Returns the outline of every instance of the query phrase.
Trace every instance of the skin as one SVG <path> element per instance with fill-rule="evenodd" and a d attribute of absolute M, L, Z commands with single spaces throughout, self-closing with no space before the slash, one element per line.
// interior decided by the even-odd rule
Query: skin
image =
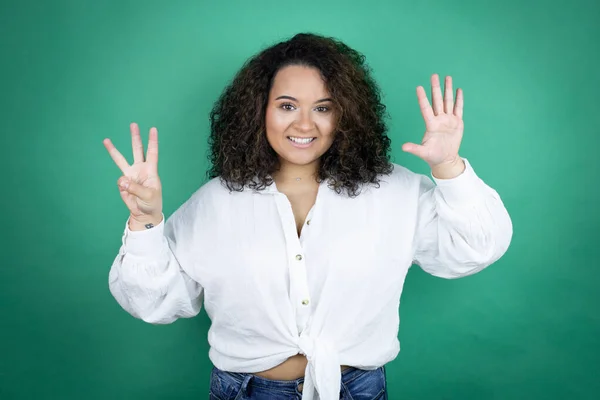
<path fill-rule="evenodd" d="M 308 212 L 315 202 L 318 186 L 315 176 L 320 158 L 333 143 L 336 117 L 330 101 L 320 101 L 328 98 L 329 94 L 317 70 L 299 66 L 290 66 L 278 72 L 271 90 L 265 115 L 267 140 L 279 156 L 281 167 L 273 176 L 278 190 L 287 196 L 292 206 L 299 235 Z M 441 88 L 439 77 L 436 73 L 431 78 L 431 91 L 432 103 L 430 104 L 422 86 L 417 86 L 417 99 L 425 124 L 425 131 L 421 144 L 403 143 L 402 150 L 423 159 L 430 167 L 433 175 L 440 179 L 452 179 L 463 173 L 465 165 L 458 153 L 463 135 L 463 94 L 460 88 L 453 99 L 452 78 L 446 76 L 444 94 Z M 146 223 L 157 224 L 162 221 L 162 194 L 160 180 L 157 173 L 158 153 L 158 134 L 156 128 L 150 128 L 149 143 L 145 158 L 138 125 L 133 122 L 130 127 L 133 152 L 133 163 L 129 164 L 108 138 L 104 140 L 104 146 L 123 175 L 117 181 L 121 197 L 130 211 L 130 229 L 143 230 Z M 306 357 L 297 354 L 274 368 L 255 374 L 269 379 L 290 380 L 303 377 L 307 362 Z M 289 141 L 288 136 L 317 138 L 310 147 L 301 149 L 293 146 Z"/>
<path fill-rule="evenodd" d="M 461 88 L 457 89 L 455 101 L 453 98 L 452 79 L 449 75 L 445 79 L 444 93 L 442 93 L 439 76 L 434 73 L 431 78 L 431 84 L 432 104 L 430 104 L 422 86 L 417 86 L 417 96 L 419 105 L 425 124 L 426 130 L 420 145 L 412 143 L 406 143 L 402 146 L 402 150 L 423 159 L 431 168 L 433 176 L 440 179 L 452 179 L 463 173 L 466 165 L 459 155 L 459 150 L 463 135 L 464 126 L 463 119 L 463 93 Z"/>
<path fill-rule="evenodd" d="M 265 115 L 266 134 L 268 142 L 279 156 L 281 167 L 280 171 L 273 176 L 284 180 L 295 176 L 307 177 L 313 175 L 317 171 L 319 158 L 330 148 L 333 142 L 335 125 L 335 113 L 329 93 L 317 69 L 301 66 L 294 66 L 285 67 L 276 74 L 270 93 Z M 309 148 L 301 149 L 294 147 L 289 137 L 305 138 L 310 137 L 316 138 Z"/>
<path fill-rule="evenodd" d="M 306 217 L 316 199 L 318 184 L 315 178 L 321 156 L 331 147 L 334 137 L 336 115 L 330 95 L 318 70 L 310 67 L 293 65 L 283 68 L 276 74 L 270 93 L 265 115 L 266 134 L 268 142 L 278 155 L 281 167 L 273 176 L 277 189 L 288 197 L 294 213 L 299 236 Z M 296 148 L 290 138 L 315 138 L 308 148 Z"/>

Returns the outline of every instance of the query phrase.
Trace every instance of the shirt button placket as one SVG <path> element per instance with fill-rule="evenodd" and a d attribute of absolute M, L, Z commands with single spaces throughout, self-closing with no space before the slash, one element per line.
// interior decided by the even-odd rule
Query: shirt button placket
<path fill-rule="evenodd" d="M 306 312 L 305 306 L 306 307 L 310 303 L 306 286 L 304 288 L 305 292 L 302 294 L 302 298 L 301 303 L 305 312 Z M 298 253 L 295 257 L 296 262 L 300 264 L 300 266 L 304 266 L 305 265 L 301 262 L 304 258 L 302 254 Z"/>

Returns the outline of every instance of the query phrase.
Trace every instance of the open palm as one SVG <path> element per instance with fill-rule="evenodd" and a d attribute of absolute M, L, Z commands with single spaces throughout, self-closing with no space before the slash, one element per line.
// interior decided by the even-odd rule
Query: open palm
<path fill-rule="evenodd" d="M 111 157 L 124 175 L 117 180 L 121 197 L 134 218 L 142 218 L 146 216 L 156 216 L 162 214 L 162 192 L 161 183 L 158 174 L 158 134 L 156 128 L 150 129 L 147 153 L 144 160 L 144 150 L 138 125 L 132 122 L 130 128 L 133 152 L 133 164 L 129 164 L 123 155 L 116 148 L 108 137 L 103 142 Z"/>
<path fill-rule="evenodd" d="M 420 145 L 412 143 L 404 143 L 402 149 L 421 158 L 429 164 L 432 168 L 442 164 L 453 164 L 457 159 L 463 135 L 464 125 L 462 118 L 463 108 L 463 94 L 461 88 L 456 91 L 456 103 L 453 98 L 452 79 L 449 75 L 445 80 L 444 94 L 442 94 L 439 76 L 435 73 L 431 78 L 432 106 L 428 100 L 423 86 L 417 87 L 417 96 L 422 116 L 425 122 L 426 130 Z"/>

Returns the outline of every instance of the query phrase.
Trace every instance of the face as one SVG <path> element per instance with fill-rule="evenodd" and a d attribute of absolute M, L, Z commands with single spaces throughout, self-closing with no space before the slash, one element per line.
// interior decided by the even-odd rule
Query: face
<path fill-rule="evenodd" d="M 335 123 L 335 115 L 333 103 L 318 70 L 313 68 L 302 66 L 289 66 L 282 69 L 276 74 L 269 96 L 266 113 L 266 133 L 268 141 L 279 157 L 282 164 L 305 165 L 316 164 L 321 156 L 329 149 L 333 142 Z"/>

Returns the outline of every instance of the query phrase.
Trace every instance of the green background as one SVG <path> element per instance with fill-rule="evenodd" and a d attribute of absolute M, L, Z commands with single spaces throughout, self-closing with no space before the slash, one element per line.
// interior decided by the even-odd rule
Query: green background
<path fill-rule="evenodd" d="M 600 264 L 596 241 L 600 221 L 597 177 L 599 140 L 598 103 L 600 48 L 600 4 L 594 1 L 333 1 L 107 1 L 3 1 L 0 14 L 1 78 L 2 264 L 0 271 L 0 399 L 207 399 L 209 372 L 206 314 L 164 326 L 148 325 L 126 314 L 111 297 L 107 284 L 109 268 L 118 250 L 127 214 L 115 184 L 120 174 L 101 143 L 108 136 L 131 161 L 128 123 L 139 122 L 146 142 L 149 127 L 158 126 L 165 213 L 169 214 L 205 181 L 208 113 L 214 100 L 246 58 L 266 46 L 303 30 L 336 36 L 364 53 L 381 85 L 389 112 L 394 161 L 422 173 L 429 173 L 424 162 L 400 150 L 404 141 L 420 141 L 424 127 L 414 94 L 417 85 L 428 85 L 431 73 L 450 74 L 465 93 L 465 133 L 461 154 L 469 159 L 479 175 L 500 193 L 514 221 L 514 237 L 509 251 L 499 262 L 477 275 L 452 281 L 435 278 L 416 268 L 410 270 L 401 302 L 400 356 L 387 366 L 390 399 L 593 399 L 600 393 Z"/>

